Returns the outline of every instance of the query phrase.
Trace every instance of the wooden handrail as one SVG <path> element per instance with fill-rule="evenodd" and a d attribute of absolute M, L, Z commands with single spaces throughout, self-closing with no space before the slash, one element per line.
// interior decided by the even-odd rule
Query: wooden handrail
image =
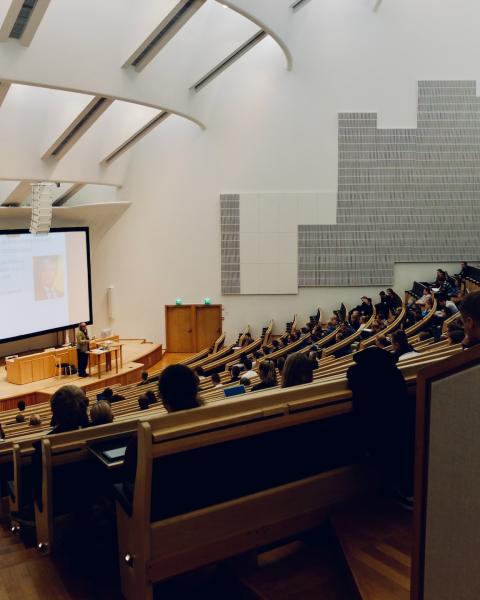
<path fill-rule="evenodd" d="M 406 304 L 404 304 L 401 311 L 394 321 L 391 323 L 384 329 L 379 332 L 375 335 L 365 340 L 361 343 L 361 349 L 364 349 L 375 343 L 378 337 L 383 335 L 388 335 L 399 327 L 406 315 Z"/>
<path fill-rule="evenodd" d="M 333 354 L 337 351 L 349 345 L 357 339 L 361 334 L 362 330 L 358 330 L 343 340 L 325 349 L 324 356 L 327 356 Z M 376 317 L 376 309 L 374 308 L 372 315 L 366 325 L 367 329 L 371 325 Z"/>
<path fill-rule="evenodd" d="M 433 304 L 431 309 L 428 314 L 419 321 L 405 330 L 405 334 L 409 337 L 421 331 L 428 322 L 432 319 L 435 314 L 437 306 L 437 302 L 435 297 L 433 295 Z"/>

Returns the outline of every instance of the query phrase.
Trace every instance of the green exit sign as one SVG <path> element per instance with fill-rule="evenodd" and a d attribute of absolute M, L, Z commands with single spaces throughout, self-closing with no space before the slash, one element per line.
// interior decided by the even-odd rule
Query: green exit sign
<path fill-rule="evenodd" d="M 204 298 L 204 304 L 207 305 L 211 305 L 211 298 L 206 297 L 208 298 Z"/>
<path fill-rule="evenodd" d="M 183 299 L 182 298 L 178 298 L 175 300 L 175 304 L 178 306 L 182 305 L 183 301 Z"/>

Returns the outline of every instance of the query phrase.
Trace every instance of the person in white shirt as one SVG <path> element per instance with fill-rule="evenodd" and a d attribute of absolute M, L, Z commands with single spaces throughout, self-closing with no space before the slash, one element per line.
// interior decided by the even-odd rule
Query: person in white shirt
<path fill-rule="evenodd" d="M 252 362 L 248 358 L 244 360 L 245 372 L 246 373 L 242 373 L 242 379 L 248 379 L 249 381 L 254 378 L 257 377 L 257 373 L 252 369 Z"/>
<path fill-rule="evenodd" d="M 404 361 L 409 358 L 412 358 L 419 355 L 408 342 L 408 338 L 404 330 L 396 330 L 391 336 L 391 342 L 393 350 L 393 355 L 398 362 Z"/>
<path fill-rule="evenodd" d="M 431 300 L 431 293 L 429 289 L 428 288 L 424 288 L 423 292 L 423 296 L 416 301 L 416 304 L 423 305 L 425 305 L 426 304 L 428 299 L 430 298 Z"/>

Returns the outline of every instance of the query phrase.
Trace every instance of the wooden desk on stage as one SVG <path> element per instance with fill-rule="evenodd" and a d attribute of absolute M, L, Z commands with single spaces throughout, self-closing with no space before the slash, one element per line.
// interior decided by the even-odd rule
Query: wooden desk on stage
<path fill-rule="evenodd" d="M 60 362 L 71 364 L 77 366 L 77 353 L 75 348 L 68 347 L 66 348 L 57 348 L 15 358 L 6 361 L 7 373 L 7 382 L 15 384 L 22 385 L 45 379 L 51 378 L 55 376 L 55 365 L 56 359 L 60 359 Z"/>
<path fill-rule="evenodd" d="M 104 349 L 99 348 L 89 351 L 89 362 L 88 366 L 89 372 L 89 376 L 91 376 L 92 367 L 97 366 L 97 373 L 99 380 L 101 377 L 101 370 L 102 360 L 104 357 L 105 367 L 105 372 L 112 371 L 112 354 L 115 354 L 115 359 L 116 373 L 118 373 L 118 360 L 120 354 L 120 363 L 123 368 L 122 344 L 116 344 Z"/>

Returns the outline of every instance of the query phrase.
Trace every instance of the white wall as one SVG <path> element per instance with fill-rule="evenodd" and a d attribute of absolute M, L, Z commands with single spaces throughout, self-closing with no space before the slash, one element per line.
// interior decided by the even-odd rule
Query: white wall
<path fill-rule="evenodd" d="M 185 303 L 202 301 L 205 296 L 225 305 L 225 330 L 233 336 L 249 321 L 257 331 L 273 316 L 280 330 L 295 311 L 306 317 L 319 305 L 328 312 L 342 300 L 351 305 L 364 293 L 375 295 L 377 289 L 302 289 L 297 296 L 268 296 L 220 297 L 220 273 L 219 193 L 322 192 L 337 188 L 337 113 L 345 111 L 378 111 L 380 127 L 414 127 L 416 123 L 416 81 L 420 79 L 477 79 L 480 39 L 475 29 L 480 17 L 480 6 L 472 0 L 458 0 L 454 3 L 425 0 L 384 1 L 378 13 L 372 12 L 373 0 L 324 0 L 309 3 L 291 18 L 289 43 L 294 57 L 294 70 L 287 73 L 283 56 L 274 42 L 266 39 L 204 91 L 208 96 L 208 129 L 203 132 L 190 123 L 173 116 L 134 150 L 120 197 L 134 203 L 98 245 L 93 256 L 97 328 L 108 325 L 104 304 L 105 287 L 114 284 L 118 295 L 118 315 L 112 326 L 124 336 L 144 336 L 165 342 L 164 305 L 181 295 Z M 434 264 L 428 267 L 399 266 L 395 286 L 401 293 L 414 278 L 432 278 L 436 266 L 455 267 Z M 325 205 L 325 215 L 332 213 L 332 202 Z"/>

